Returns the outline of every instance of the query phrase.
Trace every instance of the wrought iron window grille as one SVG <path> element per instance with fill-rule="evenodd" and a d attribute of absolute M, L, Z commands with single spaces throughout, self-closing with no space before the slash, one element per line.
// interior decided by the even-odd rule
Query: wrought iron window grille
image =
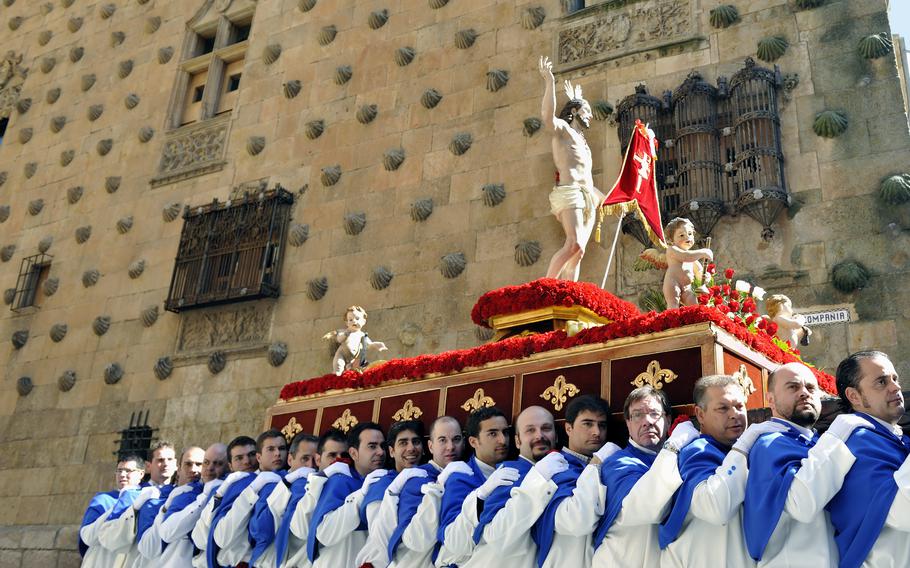
<path fill-rule="evenodd" d="M 157 429 L 152 428 L 148 424 L 149 410 L 131 413 L 129 427 L 125 429 L 121 430 L 121 439 L 115 442 L 119 447 L 114 453 L 117 457 L 119 461 L 129 456 L 134 455 L 141 457 L 147 461 L 149 457 L 149 452 L 154 433 Z"/>
<path fill-rule="evenodd" d="M 53 256 L 41 253 L 23 259 L 20 267 L 14 299 L 10 306 L 12 311 L 17 312 L 25 308 L 36 306 L 40 287 L 43 282 L 47 278 Z"/>
<path fill-rule="evenodd" d="M 209 204 L 185 210 L 183 228 L 167 301 L 164 308 L 172 312 L 230 302 L 280 296 L 280 278 L 285 238 L 290 217 L 290 209 L 294 200 L 293 195 L 278 185 L 274 189 L 253 194 L 246 193 L 242 198 L 223 202 L 216 200 Z"/>
<path fill-rule="evenodd" d="M 665 91 L 660 98 L 650 94 L 644 85 L 637 86 L 634 93 L 621 101 L 617 107 L 621 152 L 625 152 L 636 118 L 651 125 L 660 141 L 659 158 L 655 168 L 664 223 L 677 216 L 690 218 L 702 238 L 708 236 L 722 216 L 745 213 L 763 225 L 762 238 L 769 241 L 775 234 L 772 226 L 779 213 L 790 205 L 784 175 L 777 93 L 783 84 L 779 68 L 768 69 L 757 66 L 752 58 L 746 58 L 744 67 L 730 78 L 718 77 L 716 86 L 708 83 L 696 70 L 674 91 Z M 637 220 L 631 217 L 623 222 L 623 231 L 650 247 L 647 235 Z"/>

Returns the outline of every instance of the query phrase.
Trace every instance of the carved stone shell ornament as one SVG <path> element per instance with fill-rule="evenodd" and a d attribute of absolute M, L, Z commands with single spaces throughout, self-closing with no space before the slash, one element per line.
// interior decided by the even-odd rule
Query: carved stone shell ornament
<path fill-rule="evenodd" d="M 613 113 L 614 109 L 613 105 L 607 101 L 603 100 L 597 100 L 592 105 L 592 113 L 595 119 L 600 121 L 605 120 Z"/>
<path fill-rule="evenodd" d="M 352 75 L 352 67 L 349 65 L 344 65 L 336 67 L 334 77 L 334 82 L 338 85 L 343 85 L 351 79 Z"/>
<path fill-rule="evenodd" d="M 432 9 L 440 9 L 448 4 L 449 0 L 428 0 L 429 7 Z"/>
<path fill-rule="evenodd" d="M 486 87 L 488 91 L 495 92 L 506 86 L 510 77 L 508 70 L 496 69 L 487 73 L 487 80 Z"/>
<path fill-rule="evenodd" d="M 20 144 L 27 144 L 31 139 L 33 135 L 33 129 L 29 127 L 20 130 L 18 136 Z"/>
<path fill-rule="evenodd" d="M 100 277 L 100 271 L 96 269 L 89 269 L 84 272 L 82 276 L 82 282 L 84 287 L 86 288 L 94 286 L 98 281 Z"/>
<path fill-rule="evenodd" d="M 37 162 L 27 162 L 24 167 L 24 176 L 28 179 L 32 178 L 36 174 L 38 166 Z M 43 207 L 43 200 L 40 200 L 42 205 Z"/>
<path fill-rule="evenodd" d="M 42 73 L 47 74 L 51 72 L 54 68 L 56 64 L 56 59 L 51 56 L 43 58 L 40 64 L 40 69 Z"/>
<path fill-rule="evenodd" d="M 50 88 L 46 93 L 45 99 L 48 104 L 54 104 L 60 97 L 62 93 L 62 89 L 58 87 Z"/>
<path fill-rule="evenodd" d="M 845 112 L 834 110 L 825 110 L 816 115 L 813 125 L 813 130 L 818 136 L 828 138 L 834 138 L 846 131 L 849 122 Z"/>
<path fill-rule="evenodd" d="M 47 278 L 42 287 L 44 295 L 48 297 L 53 296 L 59 288 L 59 278 L 55 277 Z"/>
<path fill-rule="evenodd" d="M 113 139 L 107 138 L 99 141 L 96 146 L 96 150 L 100 156 L 106 156 L 111 150 L 113 146 Z"/>
<path fill-rule="evenodd" d="M 88 91 L 95 84 L 96 80 L 96 76 L 93 74 L 86 74 L 81 77 L 81 90 L 84 92 Z"/>
<path fill-rule="evenodd" d="M 14 301 L 16 294 L 16 288 L 6 288 L 3 293 L 3 301 L 5 305 L 10 305 Z"/>
<path fill-rule="evenodd" d="M 890 205 L 900 205 L 910 201 L 910 174 L 899 174 L 888 177 L 882 182 L 879 195 L 883 202 Z"/>
<path fill-rule="evenodd" d="M 221 350 L 211 353 L 208 359 L 207 366 L 210 372 L 214 375 L 216 375 L 224 369 L 226 365 L 226 354 Z"/>
<path fill-rule="evenodd" d="M 724 4 L 716 7 L 710 10 L 710 24 L 715 28 L 726 28 L 738 22 L 740 18 L 738 10 L 735 6 L 728 4 Z"/>
<path fill-rule="evenodd" d="M 133 216 L 127 216 L 117 221 L 116 225 L 117 231 L 121 234 L 125 234 L 130 231 L 133 225 Z"/>
<path fill-rule="evenodd" d="M 383 156 L 383 167 L 388 171 L 394 171 L 398 169 L 405 160 L 406 155 L 403 148 L 397 148 L 386 151 Z"/>
<path fill-rule="evenodd" d="M 455 278 L 463 272 L 466 266 L 467 262 L 464 254 L 460 252 L 446 254 L 441 258 L 440 265 L 440 271 L 444 277 L 450 279 Z"/>
<path fill-rule="evenodd" d="M 307 12 L 313 9 L 317 5 L 317 0 L 298 0 L 298 9 L 303 12 Z"/>
<path fill-rule="evenodd" d="M 460 156 L 467 152 L 470 148 L 473 142 L 472 134 L 463 132 L 464 133 L 458 133 L 454 135 L 448 146 L 449 150 L 455 155 Z"/>
<path fill-rule="evenodd" d="M 73 388 L 75 384 L 77 379 L 76 372 L 72 370 L 65 370 L 58 379 L 58 387 L 60 391 L 64 392 L 68 392 Z"/>
<path fill-rule="evenodd" d="M 110 45 L 112 48 L 118 46 L 124 42 L 126 38 L 126 34 L 121 31 L 113 31 L 110 36 Z"/>
<path fill-rule="evenodd" d="M 296 97 L 300 92 L 302 88 L 302 81 L 294 79 L 296 80 L 290 80 L 283 84 L 283 92 L 284 96 L 288 99 L 292 99 Z"/>
<path fill-rule="evenodd" d="M 309 235 L 309 226 L 306 224 L 292 223 L 289 229 L 288 237 L 288 241 L 291 246 L 298 247 L 305 243 L 308 239 Z"/>
<path fill-rule="evenodd" d="M 412 62 L 416 55 L 416 50 L 408 46 L 397 48 L 394 54 L 394 59 L 397 65 L 402 67 L 406 66 Z"/>
<path fill-rule="evenodd" d="M 50 126 L 50 130 L 54 133 L 59 133 L 64 127 L 66 123 L 66 116 L 57 116 L 51 119 Z"/>
<path fill-rule="evenodd" d="M 27 97 L 19 99 L 16 104 L 16 108 L 20 115 L 24 114 L 28 112 L 32 105 L 32 99 Z"/>
<path fill-rule="evenodd" d="M 38 41 L 39 45 L 44 46 L 49 43 L 53 36 L 53 32 L 49 30 L 44 30 L 39 33 L 38 37 Z"/>
<path fill-rule="evenodd" d="M 154 128 L 149 126 L 145 126 L 140 128 L 138 132 L 138 138 L 141 143 L 146 143 L 150 141 L 154 136 L 155 132 Z"/>
<path fill-rule="evenodd" d="M 11 244 L 0 248 L 0 261 L 4 262 L 8 262 L 14 256 L 16 248 L 16 244 Z"/>
<path fill-rule="evenodd" d="M 387 288 L 390 284 L 394 276 L 390 269 L 384 266 L 379 266 L 373 270 L 370 276 L 370 284 L 373 289 L 380 290 Z"/>
<path fill-rule="evenodd" d="M 67 29 L 72 33 L 76 33 L 82 26 L 84 20 L 80 17 L 71 17 L 67 23 Z"/>
<path fill-rule="evenodd" d="M 425 199 L 420 199 L 412 203 L 410 207 L 410 215 L 413 221 L 420 222 L 424 221 L 432 214 L 434 206 L 433 198 L 423 198 Z"/>
<path fill-rule="evenodd" d="M 159 310 L 158 305 L 154 305 L 145 308 L 141 311 L 140 315 L 140 319 L 142 323 L 145 327 L 151 327 L 157 320 L 159 316 Z"/>
<path fill-rule="evenodd" d="M 107 193 L 112 194 L 116 192 L 120 188 L 122 180 L 121 176 L 110 176 L 105 179 L 105 188 Z"/>
<path fill-rule="evenodd" d="M 69 56 L 70 62 L 74 63 L 78 62 L 83 57 L 84 53 L 84 48 L 80 46 L 75 46 L 70 49 Z"/>
<path fill-rule="evenodd" d="M 181 204 L 177 202 L 171 202 L 163 207 L 162 212 L 162 217 L 165 222 L 171 222 L 175 220 L 179 215 L 182 208 Z"/>
<path fill-rule="evenodd" d="M 126 96 L 124 100 L 124 104 L 127 109 L 133 109 L 138 105 L 140 101 L 140 97 L 135 93 L 131 93 Z"/>
<path fill-rule="evenodd" d="M 306 295 L 310 300 L 317 301 L 324 297 L 328 289 L 328 280 L 325 276 L 312 279 L 307 282 L 307 286 Z"/>
<path fill-rule="evenodd" d="M 27 376 L 22 376 L 17 381 L 17 391 L 21 397 L 27 396 L 32 391 L 34 386 L 33 382 L 31 378 Z"/>
<path fill-rule="evenodd" d="M 848 260 L 836 264 L 832 269 L 832 285 L 839 291 L 845 293 L 851 293 L 866 286 L 871 278 L 871 274 L 867 268 L 861 263 L 856 261 Z"/>
<path fill-rule="evenodd" d="M 38 198 L 29 202 L 27 209 L 30 215 L 35 216 L 39 214 L 43 209 L 44 205 L 44 201 L 42 198 Z"/>
<path fill-rule="evenodd" d="M 111 323 L 111 316 L 102 315 L 97 317 L 93 320 L 92 327 L 94 333 L 98 336 L 102 336 L 109 330 Z"/>
<path fill-rule="evenodd" d="M 157 57 L 159 64 L 165 64 L 169 62 L 173 56 L 174 52 L 174 48 L 170 46 L 166 46 L 159 49 L 157 53 Z"/>
<path fill-rule="evenodd" d="M 72 186 L 67 191 L 67 199 L 70 204 L 74 204 L 78 202 L 81 198 L 84 190 L 82 186 Z"/>
<path fill-rule="evenodd" d="M 75 239 L 78 244 L 82 244 L 86 242 L 90 237 L 92 232 L 92 225 L 79 226 L 75 231 Z"/>
<path fill-rule="evenodd" d="M 9 218 L 10 212 L 10 205 L 0 205 L 0 223 L 4 222 Z"/>
<path fill-rule="evenodd" d="M 75 156 L 75 150 L 66 150 L 61 152 L 60 159 L 60 163 L 62 167 L 67 167 L 74 160 Z"/>
<path fill-rule="evenodd" d="M 28 330 L 19 330 L 12 333 L 11 340 L 13 347 L 17 350 L 21 349 L 27 343 L 29 336 Z"/>
<path fill-rule="evenodd" d="M 87 109 L 87 116 L 90 121 L 94 121 L 98 119 L 103 114 L 104 108 L 102 104 L 98 104 L 92 105 Z"/>
<path fill-rule="evenodd" d="M 433 88 L 425 90 L 421 96 L 420 101 L 422 106 L 427 109 L 431 109 L 436 107 L 442 99 L 443 95 L 437 90 Z"/>
<path fill-rule="evenodd" d="M 2 187 L 6 182 L 8 178 L 8 175 L 7 171 L 0 171 L 0 187 Z M 2 222 L 2 219 L 0 219 L 0 222 Z"/>
<path fill-rule="evenodd" d="M 319 119 L 308 122 L 305 127 L 305 133 L 308 139 L 314 140 L 321 136 L 325 129 L 325 124 L 323 120 Z"/>
<path fill-rule="evenodd" d="M 529 30 L 533 30 L 540 26 L 544 22 L 546 15 L 545 9 L 541 6 L 528 7 L 522 12 L 521 19 L 521 24 L 524 29 Z"/>
<path fill-rule="evenodd" d="M 861 39 L 858 45 L 858 51 L 861 56 L 866 59 L 875 59 L 880 58 L 891 53 L 893 49 L 893 43 L 887 31 L 882 33 L 872 34 Z"/>
<path fill-rule="evenodd" d="M 266 65 L 270 65 L 277 61 L 281 55 L 282 49 L 279 44 L 269 44 L 264 48 L 262 57 L 263 61 Z"/>
<path fill-rule="evenodd" d="M 321 28 L 317 38 L 318 43 L 322 46 L 326 46 L 332 43 L 337 35 L 337 27 L 334 25 L 329 25 Z"/>
<path fill-rule="evenodd" d="M 165 380 L 170 376 L 173 370 L 173 364 L 169 356 L 159 357 L 154 366 L 154 372 L 156 377 L 160 380 Z"/>
<path fill-rule="evenodd" d="M 367 19 L 368 25 L 371 29 L 376 30 L 382 27 L 387 22 L 389 17 L 389 13 L 387 9 L 382 9 L 371 12 Z"/>
<path fill-rule="evenodd" d="M 467 49 L 474 45 L 478 34 L 472 27 L 468 29 L 460 30 L 455 33 L 454 40 L 455 46 L 459 49 Z"/>
<path fill-rule="evenodd" d="M 41 239 L 38 244 L 38 249 L 40 253 L 45 253 L 49 250 L 53 243 L 53 237 L 49 235 Z"/>
<path fill-rule="evenodd" d="M 378 114 L 378 106 L 375 104 L 365 104 L 359 108 L 356 114 L 357 121 L 363 124 L 367 124 L 373 121 Z"/>
<path fill-rule="evenodd" d="M 140 277 L 144 271 L 146 264 L 145 259 L 140 259 L 130 264 L 128 268 L 128 274 L 131 279 L 135 279 Z"/>
<path fill-rule="evenodd" d="M 282 342 L 274 342 L 268 347 L 267 358 L 269 362 L 273 367 L 277 367 L 283 364 L 288 355 L 288 347 L 286 343 Z"/>
<path fill-rule="evenodd" d="M 482 197 L 484 205 L 489 207 L 493 207 L 501 203 L 506 198 L 506 192 L 503 184 L 494 184 L 485 184 L 482 188 Z"/>
<path fill-rule="evenodd" d="M 46 16 L 47 15 L 52 11 L 54 6 L 51 2 L 46 2 L 41 5 L 41 6 L 40 10 L 41 14 Z"/>
<path fill-rule="evenodd" d="M 65 337 L 67 333 L 68 329 L 67 325 L 63 323 L 57 323 L 52 326 L 49 333 L 49 336 L 54 343 L 62 341 Z"/>
<path fill-rule="evenodd" d="M 265 148 L 266 142 L 265 137 L 259 136 L 251 136 L 247 142 L 246 149 L 249 155 L 254 156 L 258 155 Z"/>
<path fill-rule="evenodd" d="M 353 213 L 345 216 L 343 225 L 344 227 L 345 233 L 352 236 L 361 233 L 366 224 L 366 214 L 362 212 L 358 213 Z"/>
<path fill-rule="evenodd" d="M 757 48 L 757 57 L 763 61 L 772 62 L 783 56 L 789 46 L 788 40 L 784 36 L 776 35 L 759 40 Z"/>
<path fill-rule="evenodd" d="M 525 136 L 530 137 L 532 136 L 541 128 L 542 124 L 540 119 L 536 117 L 529 117 L 523 120 L 523 131 Z"/>
<path fill-rule="evenodd" d="M 121 61 L 118 65 L 118 76 L 122 79 L 128 77 L 131 73 L 133 69 L 134 65 L 132 60 L 128 59 L 128 60 Z"/>
<path fill-rule="evenodd" d="M 795 0 L 795 4 L 798 9 L 805 10 L 815 8 L 824 4 L 825 0 Z"/>
<path fill-rule="evenodd" d="M 123 378 L 124 372 L 122 367 L 119 363 L 115 362 L 106 366 L 104 372 L 104 380 L 106 384 L 111 385 L 118 383 Z"/>
<path fill-rule="evenodd" d="M 112 3 L 102 5 L 99 11 L 99 14 L 102 19 L 108 19 L 113 15 L 116 10 L 116 6 Z"/>
<path fill-rule="evenodd" d="M 148 34 L 152 34 L 156 32 L 160 28 L 162 21 L 160 16 L 152 16 L 147 19 L 145 24 L 144 31 Z"/>
<path fill-rule="evenodd" d="M 13 16 L 8 22 L 9 29 L 13 31 L 17 30 L 21 25 L 24 19 L 20 16 Z"/>
<path fill-rule="evenodd" d="M 335 185 L 340 180 L 342 173 L 340 165 L 335 165 L 322 168 L 321 173 L 321 183 L 326 187 Z"/>

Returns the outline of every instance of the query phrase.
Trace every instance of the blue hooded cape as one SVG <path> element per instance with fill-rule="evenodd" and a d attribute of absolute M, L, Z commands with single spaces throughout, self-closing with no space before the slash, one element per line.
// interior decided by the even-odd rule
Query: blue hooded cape
<path fill-rule="evenodd" d="M 277 482 L 264 485 L 260 490 L 248 524 L 248 538 L 251 548 L 251 558 L 248 564 L 252 566 L 274 541 L 275 537 L 275 527 L 274 520 L 268 505 L 267 500 L 277 486 Z M 287 472 L 282 470 L 277 472 L 283 479 Z"/>
<path fill-rule="evenodd" d="M 410 524 L 422 500 L 423 496 L 421 489 L 425 483 L 435 482 L 441 472 L 433 465 L 428 463 L 417 467 L 427 472 L 427 477 L 411 478 L 405 484 L 399 496 L 398 511 L 397 515 L 398 523 L 389 540 L 388 549 L 389 560 L 394 559 L 397 548 L 401 541 L 404 532 Z"/>
<path fill-rule="evenodd" d="M 604 514 L 594 534 L 593 545 L 595 550 L 600 546 L 609 530 L 622 510 L 622 503 L 634 486 L 650 468 L 656 458 L 655 454 L 644 451 L 630 444 L 625 448 L 611 455 L 601 464 L 600 475 L 601 484 L 607 488 L 605 510 Z"/>
<path fill-rule="evenodd" d="M 381 502 L 384 496 L 386 490 L 397 475 L 396 470 L 389 470 L 388 473 L 370 486 L 359 508 L 361 526 L 368 527 L 366 514 L 368 505 L 377 502 Z"/>
<path fill-rule="evenodd" d="M 100 492 L 93 496 L 83 516 L 80 529 L 95 522 L 101 515 L 116 504 L 119 495 L 119 491 Z M 81 557 L 84 557 L 89 547 L 79 535 L 78 542 L 78 549 Z"/>
<path fill-rule="evenodd" d="M 477 464 L 476 456 L 472 456 L 467 462 L 473 473 L 469 475 L 457 472 L 450 475 L 446 482 L 440 508 L 440 517 L 436 540 L 440 543 L 444 542 L 446 528 L 455 520 L 461 510 L 462 504 L 468 495 L 483 484 L 486 478 Z"/>
<path fill-rule="evenodd" d="M 710 477 L 722 463 L 729 449 L 718 442 L 712 437 L 708 435 L 703 435 L 686 446 L 679 452 L 678 461 L 679 474 L 683 482 L 674 496 L 672 508 L 668 516 L 659 527 L 659 548 L 664 549 L 678 537 L 690 507 L 695 488 L 703 481 Z"/>
<path fill-rule="evenodd" d="M 175 487 L 174 485 L 165 485 L 160 488 L 160 497 L 149 500 L 141 506 L 136 515 L 137 524 L 136 543 L 140 541 L 146 530 L 151 527 L 159 511 L 164 504 L 166 500 Z"/>
<path fill-rule="evenodd" d="M 577 481 L 587 464 L 568 452 L 561 451 L 569 465 L 569 469 L 553 476 L 551 480 L 557 484 L 557 488 L 545 510 L 532 528 L 531 535 L 538 547 L 537 554 L 537 565 L 542 567 L 549 553 L 553 543 L 555 534 L 555 518 L 557 510 L 562 501 L 571 495 L 577 485 Z"/>
<path fill-rule="evenodd" d="M 295 512 L 299 502 L 306 494 L 306 489 L 308 481 L 307 477 L 303 477 L 294 481 L 290 486 L 290 491 L 291 495 L 280 524 L 275 534 L 274 538 L 276 550 L 276 568 L 279 568 L 283 563 L 287 552 L 290 535 L 290 526 Z"/>
<path fill-rule="evenodd" d="M 220 501 L 215 503 L 214 513 L 207 540 L 207 545 L 205 553 L 208 568 L 222 568 L 218 563 L 217 558 L 220 548 L 216 543 L 214 539 L 215 528 L 222 518 L 224 518 L 238 497 L 252 482 L 256 478 L 256 474 L 251 474 L 231 484 L 226 491 Z"/>
<path fill-rule="evenodd" d="M 351 467 L 352 476 L 337 474 L 329 478 L 325 485 L 315 508 L 311 522 L 307 540 L 307 557 L 313 563 L 318 556 L 321 544 L 316 537 L 318 527 L 325 516 L 343 505 L 347 497 L 362 486 L 364 478 L 359 475 L 355 468 Z M 356 530 L 366 530 L 365 526 L 361 525 Z"/>
<path fill-rule="evenodd" d="M 119 497 L 114 505 L 112 513 L 107 518 L 106 522 L 118 519 L 130 508 L 144 486 L 140 485 L 139 488 L 132 488 L 125 491 Z"/>
<path fill-rule="evenodd" d="M 172 515 L 181 511 L 194 502 L 201 493 L 204 487 L 202 483 L 197 481 L 189 484 L 193 489 L 192 491 L 178 495 L 172 501 L 170 507 L 164 512 L 164 520 L 168 519 Z"/>
<path fill-rule="evenodd" d="M 483 509 L 479 517 L 477 526 L 474 531 L 473 538 L 475 544 L 479 543 L 483 535 L 484 529 L 494 518 L 499 511 L 504 507 L 511 495 L 511 490 L 521 484 L 524 478 L 533 467 L 533 463 L 526 459 L 519 459 L 512 461 L 504 462 L 499 465 L 497 469 L 505 467 L 511 467 L 519 470 L 519 478 L 511 485 L 497 487 L 483 502 Z"/>
<path fill-rule="evenodd" d="M 858 416 L 865 418 L 874 425 L 873 429 L 857 428 L 846 442 L 847 447 L 857 459 L 845 478 L 841 489 L 827 505 L 835 531 L 835 538 L 839 551 L 841 568 L 859 567 L 868 555 L 883 528 L 898 488 L 893 477 L 894 472 L 900 467 L 910 453 L 910 439 L 906 436 L 899 437 L 870 416 L 857 412 Z"/>
<path fill-rule="evenodd" d="M 788 428 L 784 431 L 765 434 L 759 437 L 749 452 L 749 471 L 743 508 L 743 528 L 748 551 L 753 560 L 759 561 L 781 517 L 792 482 L 801 465 L 801 460 L 807 457 L 810 450 L 818 440 L 817 434 L 810 441 L 791 425 L 783 421 L 775 420 Z"/>

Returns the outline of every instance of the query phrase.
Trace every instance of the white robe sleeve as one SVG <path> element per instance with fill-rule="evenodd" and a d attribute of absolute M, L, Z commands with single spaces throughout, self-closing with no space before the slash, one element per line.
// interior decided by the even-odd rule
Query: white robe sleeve
<path fill-rule="evenodd" d="M 278 527 L 280 524 L 290 499 L 291 495 L 289 488 L 283 483 L 278 483 L 268 497 L 266 503 L 273 518 L 274 526 Z"/>
<path fill-rule="evenodd" d="M 357 555 L 355 565 L 360 566 L 365 563 L 370 563 L 377 567 L 386 567 L 390 560 L 388 556 L 388 544 L 392 534 L 397 525 L 397 513 L 399 497 L 386 492 L 381 502 L 371 503 L 367 510 L 369 535 L 364 546 Z M 371 505 L 376 505 L 373 515 L 370 517 L 370 509 Z"/>
<path fill-rule="evenodd" d="M 571 495 L 560 502 L 555 515 L 555 531 L 560 534 L 582 537 L 592 533 L 603 514 L 605 506 L 606 489 L 600 482 L 600 470 L 598 465 L 587 465 L 578 478 L 576 486 Z"/>
<path fill-rule="evenodd" d="M 800 522 L 807 523 L 816 518 L 836 493 L 840 491 L 844 480 L 856 459 L 842 440 L 830 435 L 822 435 L 806 457 L 801 462 L 801 466 L 793 480 L 785 502 L 785 510 L 791 517 Z"/>
<path fill-rule="evenodd" d="M 316 537 L 323 546 L 333 546 L 341 542 L 357 529 L 360 523 L 360 506 L 365 496 L 360 490 L 356 490 L 348 496 L 340 507 L 326 514 L 316 529 Z"/>
<path fill-rule="evenodd" d="M 902 531 L 910 532 L 910 469 L 906 468 L 902 468 L 895 472 L 894 479 L 898 489 L 886 520 L 886 526 Z"/>
<path fill-rule="evenodd" d="M 222 549 L 228 548 L 239 539 L 248 540 L 248 527 L 253 508 L 258 500 L 258 493 L 248 486 L 239 495 L 229 510 L 215 527 L 213 534 L 215 543 Z"/>
<path fill-rule="evenodd" d="M 98 534 L 100 544 L 105 548 L 112 551 L 119 550 L 132 545 L 135 539 L 136 531 L 136 511 L 130 506 L 119 518 L 105 522 L 101 527 Z"/>
<path fill-rule="evenodd" d="M 420 552 L 426 552 L 432 549 L 436 543 L 442 491 L 438 484 L 426 484 L 427 490 L 411 521 L 402 534 L 402 543 L 407 549 Z"/>
<path fill-rule="evenodd" d="M 163 520 L 158 527 L 158 533 L 163 542 L 170 544 L 187 535 L 191 532 L 202 514 L 204 508 L 203 504 L 204 496 L 200 494 L 195 501 L 186 507 Z"/>
<path fill-rule="evenodd" d="M 297 538 L 305 541 L 308 537 L 310 521 L 323 489 L 328 478 L 321 476 L 311 476 L 308 481 L 304 497 L 298 501 L 297 505 L 294 511 L 289 511 L 285 514 L 291 514 L 293 515 L 290 525 L 290 531 Z"/>
<path fill-rule="evenodd" d="M 214 514 L 215 499 L 211 498 L 203 509 L 198 520 L 195 525 L 192 531 L 191 537 L 194 544 L 198 549 L 204 551 L 207 547 L 209 531 Z"/>
<path fill-rule="evenodd" d="M 149 560 L 153 560 L 161 556 L 162 552 L 162 542 L 158 530 L 163 519 L 163 512 L 159 510 L 154 522 L 144 533 L 138 544 L 138 549 L 141 556 Z"/>
<path fill-rule="evenodd" d="M 661 451 L 655 459 L 651 467 L 635 484 L 629 493 L 623 500 L 621 510 L 614 523 L 615 526 L 631 526 L 652 525 L 660 522 L 664 517 L 670 505 L 673 496 L 682 483 L 678 469 L 677 454 L 669 451 Z"/>
<path fill-rule="evenodd" d="M 523 535 L 527 533 L 543 512 L 558 487 L 553 481 L 544 478 L 537 470 L 532 468 L 526 475 L 520 486 L 511 489 L 509 498 L 504 506 L 484 528 L 483 537 L 486 542 L 496 542 L 500 548 L 507 548 Z"/>
<path fill-rule="evenodd" d="M 748 475 L 748 469 L 746 456 L 732 449 L 715 473 L 696 486 L 691 500 L 690 513 L 695 517 L 710 524 L 721 526 L 727 524 L 734 516 L 744 500 L 745 488 Z"/>
<path fill-rule="evenodd" d="M 476 491 L 471 491 L 463 502 L 461 510 L 454 520 L 447 526 L 444 532 L 444 539 L 435 566 L 447 566 L 451 564 L 457 564 L 464 563 L 471 555 L 475 546 L 473 539 L 473 534 L 478 523 Z"/>

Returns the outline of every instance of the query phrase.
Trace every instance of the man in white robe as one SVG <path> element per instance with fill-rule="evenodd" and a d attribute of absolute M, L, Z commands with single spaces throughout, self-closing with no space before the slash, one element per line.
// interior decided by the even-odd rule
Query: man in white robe
<path fill-rule="evenodd" d="M 126 456 L 116 464 L 116 490 L 96 494 L 92 499 L 83 517 L 79 533 L 79 551 L 82 556 L 82 566 L 86 568 L 107 568 L 114 566 L 122 565 L 125 558 L 115 552 L 109 551 L 100 545 L 98 535 L 102 525 L 113 511 L 114 507 L 124 492 L 137 488 L 145 474 L 145 460 L 137 456 Z"/>

